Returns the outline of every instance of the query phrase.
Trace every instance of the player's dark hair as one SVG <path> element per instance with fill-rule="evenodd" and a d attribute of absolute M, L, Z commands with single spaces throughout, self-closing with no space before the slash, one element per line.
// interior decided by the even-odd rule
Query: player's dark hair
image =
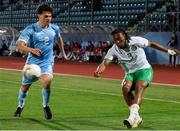
<path fill-rule="evenodd" d="M 37 10 L 37 14 L 42 14 L 44 10 L 45 11 L 51 12 L 51 14 L 53 14 L 53 10 L 49 5 L 45 4 L 42 4 L 38 6 Z"/>
<path fill-rule="evenodd" d="M 112 31 L 111 35 L 114 35 L 118 33 L 122 33 L 125 37 L 128 42 L 129 42 L 130 38 L 128 34 L 126 33 L 124 29 L 120 28 L 117 28 L 113 31 Z"/>

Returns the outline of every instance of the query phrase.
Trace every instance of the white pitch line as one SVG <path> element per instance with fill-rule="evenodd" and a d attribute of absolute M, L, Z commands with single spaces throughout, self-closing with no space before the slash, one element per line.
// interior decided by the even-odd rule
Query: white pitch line
<path fill-rule="evenodd" d="M 60 76 L 60 75 L 65 76 L 82 77 L 85 78 L 94 78 L 93 76 L 88 76 L 80 75 L 68 74 L 58 73 L 54 73 L 55 75 Z M 165 86 L 167 86 L 180 87 L 180 84 L 172 84 L 160 83 L 152 82 L 151 84 Z M 101 78 L 96 78 L 97 79 L 109 80 L 122 81 L 121 79 L 106 78 L 105 78 L 99 77 Z M 16 69 L 2 68 L 0 68 L 2 70 L 8 70 L 12 71 L 10 70 L 15 71 L 21 71 L 23 70 Z"/>
<path fill-rule="evenodd" d="M 96 94 L 103 95 L 115 96 L 120 97 L 124 97 L 122 95 L 114 93 L 101 92 L 97 91 L 89 90 L 76 89 L 64 88 L 60 87 L 56 88 L 56 86 L 52 87 L 56 89 L 66 90 L 70 91 L 83 92 Z M 147 98 L 144 97 L 143 99 L 151 101 L 156 101 L 160 102 L 171 103 L 180 104 L 180 101 L 167 100 L 161 99 Z M 1 80 L 0 81 L 3 82 L 7 82 L 15 84 L 19 84 L 20 82 L 11 81 Z M 42 87 L 40 85 L 37 86 Z M 34 89 L 36 89 L 35 87 Z"/>

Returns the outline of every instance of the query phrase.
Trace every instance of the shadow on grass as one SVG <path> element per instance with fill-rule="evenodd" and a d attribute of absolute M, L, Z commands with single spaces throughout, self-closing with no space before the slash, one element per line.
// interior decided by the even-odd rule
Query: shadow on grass
<path fill-rule="evenodd" d="M 73 130 L 73 128 L 71 128 L 71 127 L 61 123 L 56 124 L 54 121 L 55 120 L 41 120 L 30 118 L 24 118 L 20 117 L 22 118 L 1 118 L 0 121 L 0 130 L 7 129 L 21 129 L 25 130 L 38 129 L 46 129 L 61 130 L 68 129 Z"/>
<path fill-rule="evenodd" d="M 112 113 L 111 115 L 94 116 L 90 116 L 68 117 L 61 117 L 57 118 L 57 117 L 51 120 L 40 119 L 28 118 L 21 117 L 19 118 L 11 117 L 13 118 L 0 118 L 0 127 L 1 131 L 3 129 L 16 129 L 31 130 L 36 129 L 47 130 L 88 130 L 86 129 L 93 130 L 116 130 L 126 130 L 126 129 L 121 122 L 120 120 L 119 123 L 111 121 L 112 117 Z M 108 116 L 109 118 L 109 124 L 108 121 L 101 121 L 102 118 L 102 120 L 104 119 L 108 120 Z M 118 118 L 120 117 L 116 118 L 114 119 L 120 119 Z M 151 128 L 146 127 L 149 129 Z"/>

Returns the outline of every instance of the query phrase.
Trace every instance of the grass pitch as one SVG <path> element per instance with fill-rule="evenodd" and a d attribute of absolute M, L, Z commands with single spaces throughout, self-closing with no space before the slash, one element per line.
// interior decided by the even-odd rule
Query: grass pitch
<path fill-rule="evenodd" d="M 70 76 L 55 75 L 53 80 L 52 87 L 52 92 L 51 97 L 50 104 L 53 114 L 53 119 L 49 121 L 45 120 L 42 108 L 41 86 L 39 82 L 34 83 L 30 90 L 29 94 L 27 98 L 25 107 L 22 113 L 22 117 L 18 118 L 13 117 L 13 114 L 17 106 L 18 101 L 17 100 L 19 88 L 21 85 L 21 72 L 16 71 L 0 70 L 0 130 L 62 130 L 124 130 L 127 128 L 123 126 L 123 120 L 129 116 L 129 112 L 127 107 L 123 99 L 120 86 L 120 81 L 99 79 L 93 78 L 89 78 Z M 180 130 L 180 86 L 167 86 L 153 85 L 153 84 L 145 90 L 143 102 L 140 111 L 140 113 L 143 118 L 143 124 L 139 127 L 134 129 L 143 130 Z"/>

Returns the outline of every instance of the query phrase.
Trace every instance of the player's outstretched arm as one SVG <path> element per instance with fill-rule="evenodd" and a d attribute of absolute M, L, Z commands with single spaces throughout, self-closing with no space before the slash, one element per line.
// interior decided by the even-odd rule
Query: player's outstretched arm
<path fill-rule="evenodd" d="M 41 56 L 41 50 L 37 48 L 32 48 L 28 47 L 26 43 L 24 41 L 18 40 L 20 41 L 17 41 L 18 50 L 23 52 L 28 53 L 30 52 L 35 55 L 40 56 Z"/>
<path fill-rule="evenodd" d="M 180 55 L 180 51 L 179 51 L 176 49 L 168 49 L 159 44 L 158 44 L 154 42 L 149 41 L 149 46 L 152 48 L 165 52 L 171 55 Z"/>
<path fill-rule="evenodd" d="M 100 77 L 100 76 L 105 70 L 107 65 L 108 66 L 110 64 L 110 60 L 106 59 L 104 60 L 103 61 L 103 62 L 99 65 L 94 73 L 94 77 Z"/>

